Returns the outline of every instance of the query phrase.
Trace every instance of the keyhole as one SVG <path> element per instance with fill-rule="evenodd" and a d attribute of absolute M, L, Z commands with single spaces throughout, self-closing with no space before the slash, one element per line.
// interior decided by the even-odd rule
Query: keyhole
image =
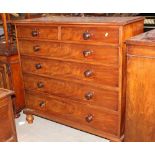
<path fill-rule="evenodd" d="M 108 37 L 109 33 L 107 31 L 105 34 L 105 37 Z"/>

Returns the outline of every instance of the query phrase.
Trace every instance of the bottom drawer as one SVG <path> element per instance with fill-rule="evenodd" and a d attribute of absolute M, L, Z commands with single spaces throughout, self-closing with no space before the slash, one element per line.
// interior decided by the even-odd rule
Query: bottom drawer
<path fill-rule="evenodd" d="M 32 94 L 27 92 L 26 95 L 26 107 L 42 114 L 45 114 L 46 116 L 50 115 L 52 120 L 52 115 L 56 116 L 57 117 L 65 119 L 63 120 L 68 120 L 74 122 L 79 123 L 81 127 L 83 126 L 87 126 L 94 129 L 99 130 L 106 133 L 114 135 L 117 135 L 118 129 L 117 131 L 118 123 L 118 118 L 117 114 L 111 114 L 110 112 L 106 112 L 101 109 L 102 110 L 99 110 L 95 109 L 90 106 L 81 105 L 80 103 L 72 101 L 67 99 L 59 98 L 51 96 L 46 96 L 43 94 L 39 94 L 37 95 L 36 93 Z M 65 124 L 65 122 L 60 122 L 63 124 Z M 72 127 L 79 128 L 75 126 L 74 126 Z M 72 125 L 73 124 L 69 125 L 72 126 Z"/>

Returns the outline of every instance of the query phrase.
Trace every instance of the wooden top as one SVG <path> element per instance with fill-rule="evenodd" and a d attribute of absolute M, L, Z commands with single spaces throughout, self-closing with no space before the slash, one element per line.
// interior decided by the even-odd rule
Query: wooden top
<path fill-rule="evenodd" d="M 13 95 L 15 93 L 13 91 L 1 88 L 0 89 L 0 99 L 2 99 L 10 95 Z"/>
<path fill-rule="evenodd" d="M 53 16 L 51 17 L 47 17 L 35 18 L 31 19 L 17 20 L 11 21 L 11 23 L 16 24 L 32 24 L 36 23 L 43 24 L 93 24 L 110 25 L 125 25 L 134 22 L 142 20 L 145 18 L 136 16 L 134 17 L 67 17 L 57 16 Z"/>
<path fill-rule="evenodd" d="M 155 29 L 150 31 L 149 31 L 133 37 L 127 40 L 126 43 L 127 44 L 142 45 L 151 46 L 155 46 Z"/>

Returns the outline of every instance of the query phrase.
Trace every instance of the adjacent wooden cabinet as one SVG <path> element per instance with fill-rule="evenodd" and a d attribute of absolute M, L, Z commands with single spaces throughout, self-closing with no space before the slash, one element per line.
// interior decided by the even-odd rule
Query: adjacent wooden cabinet
<path fill-rule="evenodd" d="M 125 138 L 125 141 L 134 142 L 149 142 L 154 141 L 155 143 L 155 30 L 154 30 L 147 32 L 134 37 L 128 40 L 127 41 L 127 81 L 126 114 Z"/>
<path fill-rule="evenodd" d="M 11 90 L 15 91 L 15 93 L 13 103 L 14 110 L 16 117 L 18 117 L 20 112 L 24 109 L 25 105 L 24 96 L 24 89 L 23 82 L 21 78 L 21 71 L 20 66 L 19 59 L 17 51 L 17 49 L 13 49 L 7 50 L 4 45 L 2 47 L 0 43 L 0 88 L 10 89 Z"/>
<path fill-rule="evenodd" d="M 11 96 L 12 94 L 13 96 L 13 92 L 12 91 L 0 88 L 0 142 L 16 142 L 17 140 L 17 136 L 16 131 L 14 118 L 13 111 L 13 106 Z"/>
<path fill-rule="evenodd" d="M 124 41 L 128 38 L 143 32 L 144 19 L 141 17 L 100 17 L 96 18 L 92 17 L 47 17 L 43 18 L 24 20 L 19 20 L 14 22 L 16 29 L 18 48 L 20 55 L 25 91 L 26 109 L 25 107 L 24 112 L 27 116 L 28 123 L 33 123 L 33 115 L 37 115 L 78 129 L 110 139 L 112 141 L 121 141 L 124 137 L 124 126 L 125 104 L 125 72 L 126 68 L 125 64 L 126 53 Z"/>

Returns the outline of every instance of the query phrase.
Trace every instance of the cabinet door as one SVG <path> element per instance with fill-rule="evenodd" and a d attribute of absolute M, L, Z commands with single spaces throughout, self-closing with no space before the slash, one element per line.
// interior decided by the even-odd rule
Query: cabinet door
<path fill-rule="evenodd" d="M 127 75 L 127 83 L 126 112 L 126 118 L 125 137 L 125 141 L 155 141 L 155 58 L 132 57 L 132 56 L 128 58 Z"/>
<path fill-rule="evenodd" d="M 2 142 L 7 141 L 5 142 L 10 141 L 8 142 L 13 141 L 17 141 L 16 131 L 15 126 L 15 124 L 13 116 L 12 104 L 11 99 L 10 97 L 2 99 L 0 101 L 0 141 Z"/>
<path fill-rule="evenodd" d="M 0 62 L 0 88 L 3 88 L 10 89 L 9 78 L 7 71 L 8 73 L 8 69 L 6 68 L 8 68 L 7 64 L 1 64 Z"/>

